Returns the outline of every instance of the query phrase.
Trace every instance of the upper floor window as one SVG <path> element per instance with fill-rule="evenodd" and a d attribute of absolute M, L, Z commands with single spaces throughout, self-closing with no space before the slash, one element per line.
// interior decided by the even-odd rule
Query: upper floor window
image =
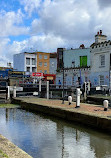
<path fill-rule="evenodd" d="M 36 72 L 36 68 L 34 67 L 32 67 L 32 72 Z"/>
<path fill-rule="evenodd" d="M 26 64 L 29 65 L 30 65 L 30 58 L 26 58 Z"/>
<path fill-rule="evenodd" d="M 30 67 L 27 67 L 26 70 L 28 72 L 30 72 Z"/>
<path fill-rule="evenodd" d="M 39 66 L 42 66 L 42 62 L 39 62 Z"/>
<path fill-rule="evenodd" d="M 105 55 L 100 55 L 100 66 L 105 66 Z"/>
<path fill-rule="evenodd" d="M 52 61 L 51 66 L 54 67 L 54 62 L 53 63 Z"/>
<path fill-rule="evenodd" d="M 104 76 L 102 75 L 99 76 L 100 85 L 104 85 Z"/>
<path fill-rule="evenodd" d="M 39 59 L 42 59 L 42 55 L 40 53 L 39 55 Z"/>
<path fill-rule="evenodd" d="M 44 70 L 44 73 L 47 74 L 47 70 Z"/>
<path fill-rule="evenodd" d="M 36 65 L 36 61 L 35 58 L 32 58 L 32 65 Z"/>
<path fill-rule="evenodd" d="M 80 67 L 87 67 L 87 56 L 80 56 Z"/>
<path fill-rule="evenodd" d="M 44 55 L 44 59 L 47 59 L 48 58 L 47 55 Z"/>
<path fill-rule="evenodd" d="M 44 67 L 47 67 L 47 62 L 45 62 L 44 65 Z"/>

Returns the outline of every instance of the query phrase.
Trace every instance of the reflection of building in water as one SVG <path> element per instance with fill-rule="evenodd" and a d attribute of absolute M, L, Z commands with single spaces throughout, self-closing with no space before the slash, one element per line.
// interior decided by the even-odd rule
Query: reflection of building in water
<path fill-rule="evenodd" d="M 7 123 L 9 116 L 9 112 L 8 114 L 9 109 L 7 107 L 6 109 L 6 121 Z"/>
<path fill-rule="evenodd" d="M 106 136 L 103 134 L 99 133 L 98 135 L 90 135 L 90 144 L 91 148 L 95 151 L 95 157 L 100 158 L 109 158 L 109 155 L 111 158 L 111 137 L 107 135 Z"/>
<path fill-rule="evenodd" d="M 14 121 L 16 116 L 16 108 L 6 108 L 6 122 L 8 122 L 10 118 L 13 118 Z M 10 117 L 11 116 L 11 117 Z M 12 117 L 13 116 L 13 117 Z"/>
<path fill-rule="evenodd" d="M 79 141 L 80 137 L 79 130 L 76 129 L 76 141 Z"/>

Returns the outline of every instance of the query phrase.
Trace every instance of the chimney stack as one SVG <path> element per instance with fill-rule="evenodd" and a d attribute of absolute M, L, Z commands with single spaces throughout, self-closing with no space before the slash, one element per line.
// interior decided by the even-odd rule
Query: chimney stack
<path fill-rule="evenodd" d="M 102 34 L 102 30 L 101 29 L 98 33 L 97 31 L 97 35 L 95 35 L 95 43 L 99 43 L 107 41 L 107 36 Z"/>
<path fill-rule="evenodd" d="M 100 35 L 102 35 L 102 30 L 100 30 Z"/>

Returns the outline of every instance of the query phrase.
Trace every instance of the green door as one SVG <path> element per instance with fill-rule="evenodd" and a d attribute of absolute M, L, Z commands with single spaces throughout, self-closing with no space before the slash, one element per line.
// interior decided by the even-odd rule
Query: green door
<path fill-rule="evenodd" d="M 80 67 L 87 67 L 87 56 L 80 56 Z"/>

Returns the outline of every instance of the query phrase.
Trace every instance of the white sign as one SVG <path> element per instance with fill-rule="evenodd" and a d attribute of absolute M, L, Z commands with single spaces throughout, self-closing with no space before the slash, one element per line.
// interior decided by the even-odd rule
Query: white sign
<path fill-rule="evenodd" d="M 38 92 L 33 92 L 33 95 L 36 96 L 38 95 Z"/>
<path fill-rule="evenodd" d="M 16 87 L 16 91 L 23 91 L 23 87 Z"/>
<path fill-rule="evenodd" d="M 101 90 L 101 87 L 96 87 L 96 90 Z"/>
<path fill-rule="evenodd" d="M 23 87 L 16 87 L 16 91 L 23 91 Z M 13 91 L 14 90 L 14 86 L 8 86 L 10 87 L 10 91 Z"/>

